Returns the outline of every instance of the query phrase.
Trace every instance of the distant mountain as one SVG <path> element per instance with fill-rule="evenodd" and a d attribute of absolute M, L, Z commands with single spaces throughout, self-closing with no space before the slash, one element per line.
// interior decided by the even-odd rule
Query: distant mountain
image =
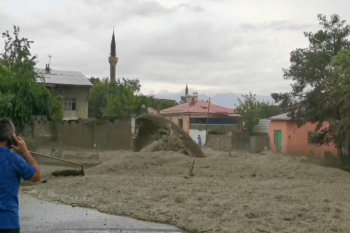
<path fill-rule="evenodd" d="M 229 93 L 218 93 L 211 97 L 211 102 L 213 103 L 224 107 L 233 108 L 235 107 L 235 104 L 238 104 L 238 100 L 236 99 L 241 98 L 242 100 L 242 96 L 241 94 Z M 177 93 L 171 92 L 162 92 L 155 94 L 155 98 L 173 99 L 173 100 L 180 101 L 181 96 L 184 94 L 184 90 L 180 92 L 175 92 Z M 257 95 L 256 98 L 259 101 L 268 101 L 273 104 L 273 98 L 272 100 L 271 96 L 267 96 Z M 199 94 L 199 99 L 202 100 L 209 100 L 209 95 L 208 97 L 205 93 L 203 94 Z"/>

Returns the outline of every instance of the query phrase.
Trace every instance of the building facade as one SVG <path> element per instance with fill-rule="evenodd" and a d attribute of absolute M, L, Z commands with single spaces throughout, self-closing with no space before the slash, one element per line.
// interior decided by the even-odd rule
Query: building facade
<path fill-rule="evenodd" d="M 63 116 L 63 120 L 71 120 L 84 119 L 88 118 L 88 103 L 89 91 L 92 86 L 91 82 L 81 72 L 73 71 L 69 71 L 53 70 L 47 65 L 46 69 L 38 69 L 37 72 L 41 78 L 37 78 L 37 83 L 45 86 L 50 89 L 53 94 L 62 96 L 63 100 L 62 101 L 64 112 Z"/>
<path fill-rule="evenodd" d="M 240 130 L 239 115 L 235 113 L 233 109 L 222 107 L 214 104 L 210 104 L 205 101 L 194 100 L 189 102 L 185 103 L 160 111 L 160 114 L 172 121 L 176 124 L 180 126 L 183 130 L 189 134 L 193 140 L 197 141 L 198 136 L 199 134 L 201 138 L 204 145 L 205 144 L 206 136 L 206 130 L 208 127 L 208 132 L 213 133 L 226 135 L 230 134 L 234 131 Z"/>
<path fill-rule="evenodd" d="M 300 127 L 297 126 L 297 123 L 290 118 L 287 113 L 285 113 L 270 118 L 271 122 L 269 124 L 270 151 L 279 152 L 285 154 L 303 156 L 307 156 L 319 158 L 323 158 L 325 155 L 325 153 L 331 153 L 334 155 L 338 154 L 334 144 L 326 145 L 319 145 L 313 140 L 317 132 L 315 132 L 316 124 L 308 123 Z M 321 129 L 328 127 L 329 123 L 325 122 Z"/>

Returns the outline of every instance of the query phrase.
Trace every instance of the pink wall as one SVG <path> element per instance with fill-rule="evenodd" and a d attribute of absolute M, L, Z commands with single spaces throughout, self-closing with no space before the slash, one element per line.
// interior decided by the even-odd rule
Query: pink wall
<path fill-rule="evenodd" d="M 298 128 L 296 123 L 292 121 L 278 121 L 275 120 L 270 122 L 269 127 L 270 147 L 272 151 L 276 151 L 274 141 L 274 130 L 282 130 L 282 153 L 286 154 L 295 155 L 302 155 L 323 158 L 326 151 L 330 151 L 334 155 L 336 155 L 337 151 L 333 143 L 328 146 L 324 145 L 321 146 L 317 145 L 308 143 L 308 131 L 314 131 L 317 124 L 308 123 L 299 128 Z M 322 127 L 323 128 L 327 127 L 329 123 L 324 123 Z"/>
<path fill-rule="evenodd" d="M 288 132 L 287 122 L 285 121 L 272 121 L 269 123 L 269 127 L 270 149 L 272 151 L 277 152 L 276 149 L 274 137 L 274 131 L 277 130 L 281 130 L 282 134 L 282 148 L 280 152 L 284 154 L 287 154 L 287 142 L 288 136 L 287 132 Z"/>
<path fill-rule="evenodd" d="M 166 118 L 172 121 L 176 124 L 179 125 L 179 119 L 182 119 L 183 121 L 183 130 L 188 133 L 189 133 L 190 123 L 190 116 L 186 115 L 182 116 L 166 116 Z"/>

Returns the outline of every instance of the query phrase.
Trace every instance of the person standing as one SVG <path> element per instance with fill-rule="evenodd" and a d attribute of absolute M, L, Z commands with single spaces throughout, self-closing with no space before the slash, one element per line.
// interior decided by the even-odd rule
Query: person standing
<path fill-rule="evenodd" d="M 15 135 L 15 127 L 10 119 L 2 118 L 0 121 L 0 233 L 20 233 L 19 214 L 19 206 L 18 195 L 20 183 L 20 179 L 29 180 L 33 183 L 36 183 L 40 181 L 40 171 L 37 163 L 28 150 L 24 141 L 21 137 Z M 11 148 L 15 150 L 17 154 L 10 151 Z"/>
<path fill-rule="evenodd" d="M 202 147 L 202 140 L 200 135 L 198 135 L 198 146 L 201 147 Z"/>

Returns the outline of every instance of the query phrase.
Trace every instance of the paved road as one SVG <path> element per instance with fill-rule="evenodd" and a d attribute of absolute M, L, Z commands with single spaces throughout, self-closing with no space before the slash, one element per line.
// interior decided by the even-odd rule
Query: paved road
<path fill-rule="evenodd" d="M 20 207 L 21 233 L 79 233 L 83 232 L 90 233 L 182 233 L 182 231 L 174 227 L 166 225 L 135 220 L 130 218 L 104 214 L 94 210 L 87 209 L 52 203 L 41 201 L 24 195 L 20 195 Z"/>

